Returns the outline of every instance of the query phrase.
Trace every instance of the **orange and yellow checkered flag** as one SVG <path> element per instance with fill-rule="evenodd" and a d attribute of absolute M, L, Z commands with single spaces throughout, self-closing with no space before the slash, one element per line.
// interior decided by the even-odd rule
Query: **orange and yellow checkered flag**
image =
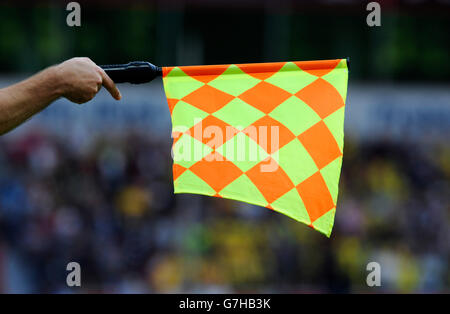
<path fill-rule="evenodd" d="M 320 61 L 169 67 L 163 68 L 163 80 L 172 119 L 173 151 L 173 176 L 175 193 L 193 193 L 233 199 L 270 208 L 306 224 L 330 237 L 334 221 L 343 151 L 343 130 L 348 74 L 347 61 L 343 59 Z"/>

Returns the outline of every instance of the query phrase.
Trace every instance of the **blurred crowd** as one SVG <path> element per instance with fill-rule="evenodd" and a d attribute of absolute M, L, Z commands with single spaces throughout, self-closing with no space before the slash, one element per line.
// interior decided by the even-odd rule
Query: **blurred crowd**
<path fill-rule="evenodd" d="M 361 144 L 346 139 L 338 205 L 334 229 L 330 239 L 302 224 L 268 209 L 225 199 L 185 194 L 173 195 L 171 171 L 170 141 L 138 133 L 98 136 L 88 142 L 70 141 L 35 129 L 11 140 L 0 138 L 0 292 L 116 292 L 120 293 L 215 292 L 450 292 L 449 258 L 450 182 L 450 149 L 448 145 L 430 144 L 422 145 L 383 141 L 368 142 Z M 68 288 L 66 284 L 66 265 L 73 260 L 81 265 L 82 288 Z M 368 262 L 378 262 L 381 267 L 381 287 L 368 287 L 366 283 Z"/>

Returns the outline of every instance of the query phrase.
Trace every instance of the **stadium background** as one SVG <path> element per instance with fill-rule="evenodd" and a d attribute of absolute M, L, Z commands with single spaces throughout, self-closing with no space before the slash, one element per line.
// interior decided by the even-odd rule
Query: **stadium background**
<path fill-rule="evenodd" d="M 335 292 L 449 292 L 450 148 L 450 69 L 449 54 L 450 5 L 449 1 L 382 1 L 382 27 L 367 27 L 364 1 L 203 1 L 97 1 L 80 1 L 82 12 L 82 26 L 71 28 L 66 25 L 65 1 L 3 1 L 0 5 L 0 86 L 6 86 L 40 69 L 74 56 L 88 56 L 99 64 L 147 60 L 159 65 L 180 65 L 351 58 L 343 168 L 335 227 L 330 239 L 291 219 L 263 208 L 237 202 L 194 195 L 172 195 L 170 119 L 160 80 L 141 86 L 119 85 L 124 99 L 116 104 L 103 89 L 91 103 L 79 106 L 60 100 L 16 130 L 0 138 L 0 292 Z M 82 269 L 82 288 L 66 287 L 66 264 L 72 261 L 80 262 Z M 366 285 L 366 264 L 371 261 L 379 262 L 382 270 L 382 287 L 371 288 Z"/>

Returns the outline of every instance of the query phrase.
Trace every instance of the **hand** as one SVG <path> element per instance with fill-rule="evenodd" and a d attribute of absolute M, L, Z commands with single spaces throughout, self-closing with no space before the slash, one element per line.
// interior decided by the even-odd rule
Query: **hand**
<path fill-rule="evenodd" d="M 94 98 L 103 85 L 116 100 L 121 100 L 121 95 L 115 84 L 105 71 L 88 58 L 72 58 L 54 67 L 56 70 L 57 85 L 60 86 L 60 95 L 71 101 L 79 104 L 84 103 Z"/>

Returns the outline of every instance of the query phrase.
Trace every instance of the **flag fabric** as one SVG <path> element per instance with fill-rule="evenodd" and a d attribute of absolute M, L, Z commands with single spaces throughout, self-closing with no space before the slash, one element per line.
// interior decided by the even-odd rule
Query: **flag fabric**
<path fill-rule="evenodd" d="M 345 103 L 347 90 L 348 71 L 346 58 L 334 60 L 220 65 L 163 67 L 163 83 L 171 114 L 173 143 L 172 149 L 174 193 L 192 193 L 232 199 L 262 206 L 280 212 L 321 232 L 329 237 L 334 223 L 343 152 Z"/>

